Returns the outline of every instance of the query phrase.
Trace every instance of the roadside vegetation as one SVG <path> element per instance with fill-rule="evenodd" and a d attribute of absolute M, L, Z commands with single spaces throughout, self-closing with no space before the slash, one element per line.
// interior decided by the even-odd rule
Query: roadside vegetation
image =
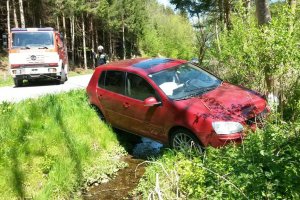
<path fill-rule="evenodd" d="M 161 157 L 148 163 L 144 176 L 134 194 L 141 196 L 145 199 L 287 199 L 300 199 L 300 193 L 300 89 L 300 67 L 299 36 L 300 36 L 299 7 L 292 7 L 295 5 L 280 2 L 272 4 L 270 8 L 270 18 L 268 23 L 260 26 L 255 14 L 255 7 L 245 7 L 244 1 L 238 1 L 231 6 L 235 8 L 231 14 L 230 22 L 223 27 L 218 20 L 214 21 L 216 14 L 211 11 L 207 21 L 202 21 L 203 28 L 200 37 L 210 37 L 209 42 L 203 44 L 205 48 L 205 56 L 199 62 L 209 70 L 223 78 L 227 81 L 242 85 L 259 91 L 270 96 L 271 113 L 264 128 L 258 130 L 254 133 L 250 133 L 242 144 L 238 145 L 233 144 L 219 149 L 207 148 L 204 155 L 200 156 L 183 154 L 178 152 L 168 151 L 164 152 Z M 182 7 L 197 8 L 188 5 L 186 0 L 186 4 Z M 177 0 L 171 1 L 181 7 Z"/>
<path fill-rule="evenodd" d="M 27 198 L 42 199 L 66 199 L 80 197 L 80 188 L 96 182 L 106 181 L 120 168 L 125 167 L 125 164 L 118 159 L 125 154 L 124 148 L 119 145 L 116 137 L 112 130 L 100 121 L 96 113 L 89 105 L 85 96 L 85 92 L 80 90 L 57 95 L 50 95 L 36 99 L 30 99 L 16 104 L 8 103 L 4 103 L 0 104 L 0 139 L 1 143 L 0 150 L 0 189 L 1 199 L 23 199 Z"/>

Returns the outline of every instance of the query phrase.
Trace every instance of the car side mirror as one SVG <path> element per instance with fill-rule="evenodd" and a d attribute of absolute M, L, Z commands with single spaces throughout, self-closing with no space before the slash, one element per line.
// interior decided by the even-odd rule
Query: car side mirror
<path fill-rule="evenodd" d="M 2 43 L 3 49 L 7 49 L 8 47 L 8 41 L 7 34 L 2 34 L 2 38 L 3 44 Z"/>
<path fill-rule="evenodd" d="M 145 99 L 144 102 L 144 106 L 152 107 L 156 105 L 161 105 L 161 102 L 157 101 L 158 100 L 154 97 L 149 97 Z"/>

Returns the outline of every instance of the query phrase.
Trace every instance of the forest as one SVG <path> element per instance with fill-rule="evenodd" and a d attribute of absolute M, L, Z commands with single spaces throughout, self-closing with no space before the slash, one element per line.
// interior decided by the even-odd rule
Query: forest
<path fill-rule="evenodd" d="M 95 66 L 92 57 L 92 52 L 97 50 L 97 46 L 101 44 L 111 60 L 129 59 L 136 57 L 165 57 L 187 59 L 197 58 L 200 66 L 229 82 L 258 91 L 268 99 L 270 114 L 263 128 L 257 130 L 255 134 L 250 134 L 241 145 L 229 145 L 219 149 L 207 148 L 203 155 L 191 155 L 166 149 L 158 157 L 147 160 L 146 172 L 132 195 L 146 199 L 300 199 L 300 26 L 300 6 L 298 0 L 169 0 L 175 9 L 161 5 L 155 0 L 4 0 L 0 4 L 0 33 L 7 33 L 11 27 L 53 27 L 63 34 L 68 49 L 71 66 L 87 69 Z M 68 96 L 47 96 L 40 104 L 33 100 L 20 104 L 13 105 L 9 103 L 0 104 L 0 139 L 6 142 L 1 149 L 0 169 L 5 169 L 16 165 L 18 152 L 22 152 L 20 160 L 25 160 L 26 155 L 39 154 L 39 159 L 35 160 L 33 165 L 41 166 L 45 177 L 41 178 L 46 184 L 38 188 L 30 175 L 24 175 L 22 180 L 31 179 L 25 192 L 19 189 L 20 184 L 14 174 L 18 174 L 21 169 L 0 173 L 4 180 L 0 182 L 0 191 L 9 197 L 23 198 L 29 196 L 40 198 L 69 198 L 73 191 L 87 179 L 86 174 L 77 174 L 78 160 L 84 165 L 95 165 L 95 161 L 102 161 L 93 150 L 86 150 L 90 143 L 95 142 L 93 138 L 83 134 L 98 120 L 92 111 L 79 103 L 85 101 L 83 94 L 70 93 L 73 98 L 76 111 L 84 110 L 86 116 L 73 117 L 87 126 L 64 127 L 52 117 L 48 119 L 53 125 L 58 124 L 62 133 L 59 145 L 63 146 L 65 129 L 70 128 L 68 134 L 75 133 L 84 139 L 80 141 L 73 138 L 71 147 L 75 149 L 75 160 L 63 160 L 68 153 L 60 155 L 47 139 L 43 137 L 43 143 L 29 148 L 17 132 L 24 134 L 28 130 L 36 131 L 41 126 L 45 134 L 50 131 L 54 140 L 56 132 L 42 125 L 38 115 L 43 116 L 43 108 L 50 106 L 53 111 L 47 110 L 48 114 L 76 122 L 68 116 L 76 113 L 65 105 L 56 108 L 53 104 Z M 37 122 L 28 122 L 29 115 L 23 110 L 25 106 L 35 105 L 38 109 L 38 113 L 31 112 Z M 112 146 L 102 144 L 102 150 L 108 149 L 112 151 L 117 145 L 118 152 L 123 152 L 118 145 L 115 137 L 110 135 Z M 17 121 L 18 116 L 25 116 L 17 127 L 5 126 L 9 119 Z M 101 124 L 101 129 L 108 135 L 113 133 Z M 67 171 L 65 165 L 71 169 L 69 175 L 62 173 Z M 9 150 L 11 143 L 19 148 Z M 91 122 L 86 122 L 85 117 L 92 118 Z M 61 115 L 62 110 L 69 114 Z M 62 183 L 65 178 L 71 181 Z M 13 116 L 14 110 L 18 115 Z M 10 184 L 5 184 L 6 179 Z"/>
<path fill-rule="evenodd" d="M 53 27 L 64 35 L 64 40 L 69 53 L 69 58 L 72 64 L 86 69 L 94 67 L 92 56 L 92 51 L 96 52 L 98 45 L 102 45 L 111 60 L 130 58 L 138 56 L 154 56 L 163 55 L 169 57 L 180 57 L 186 59 L 190 59 L 194 54 L 193 42 L 194 38 L 194 32 L 187 15 L 176 14 L 172 9 L 159 4 L 154 0 L 147 1 L 139 0 L 124 0 L 120 1 L 114 0 L 97 1 L 93 0 L 23 0 L 12 0 L 8 1 L 0 1 L 1 19 L 0 33 L 6 32 L 13 27 Z"/>

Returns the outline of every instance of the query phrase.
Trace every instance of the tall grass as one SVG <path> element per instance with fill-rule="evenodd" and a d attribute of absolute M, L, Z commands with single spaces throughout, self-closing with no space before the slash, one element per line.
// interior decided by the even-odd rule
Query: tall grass
<path fill-rule="evenodd" d="M 169 151 L 153 162 L 147 167 L 145 175 L 143 179 L 136 190 L 136 193 L 143 197 L 143 199 L 169 199 L 300 199 L 300 123 L 278 123 L 273 122 L 268 124 L 265 129 L 249 135 L 242 145 L 234 146 L 229 146 L 219 149 L 208 148 L 204 156 L 195 156 Z"/>
<path fill-rule="evenodd" d="M 125 151 L 119 146 L 115 134 L 104 124 L 99 119 L 95 111 L 88 105 L 84 91 L 73 91 L 64 94 L 54 95 L 50 95 L 37 99 L 24 101 L 18 104 L 4 103 L 0 105 L 0 194 L 2 199 L 21 198 L 53 199 L 70 198 L 70 194 L 88 181 L 100 179 L 104 174 L 112 174 L 120 166 L 120 162 L 117 158 L 121 156 Z"/>

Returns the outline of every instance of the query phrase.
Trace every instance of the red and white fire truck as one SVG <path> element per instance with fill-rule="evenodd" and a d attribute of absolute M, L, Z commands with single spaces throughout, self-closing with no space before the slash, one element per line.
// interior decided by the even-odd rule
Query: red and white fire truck
<path fill-rule="evenodd" d="M 68 79 L 68 59 L 66 46 L 64 44 L 61 35 L 56 31 L 52 28 L 13 28 L 9 36 L 9 41 L 8 45 L 9 53 L 9 59 L 10 71 L 14 81 L 16 87 L 23 85 L 23 80 L 28 80 L 29 82 L 36 79 L 51 79 L 56 81 L 62 84 Z"/>

